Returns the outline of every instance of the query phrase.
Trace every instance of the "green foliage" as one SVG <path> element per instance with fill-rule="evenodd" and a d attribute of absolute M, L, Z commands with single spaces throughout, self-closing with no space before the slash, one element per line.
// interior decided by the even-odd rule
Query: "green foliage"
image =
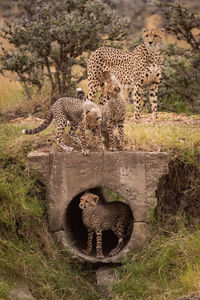
<path fill-rule="evenodd" d="M 64 0 L 57 4 L 46 7 L 47 1 L 42 4 L 39 10 L 36 5 L 35 12 L 30 19 L 24 19 L 20 24 L 15 21 L 10 22 L 6 22 L 2 29 L 1 36 L 14 46 L 14 49 L 8 50 L 2 46 L 2 53 L 0 57 L 2 65 L 1 71 L 4 73 L 7 70 L 18 73 L 19 78 L 24 84 L 28 93 L 28 84 L 35 85 L 40 89 L 46 80 L 49 80 L 51 85 L 51 92 L 52 96 L 59 95 L 66 93 L 73 93 L 75 87 L 81 80 L 86 78 L 86 62 L 82 55 L 87 51 L 91 51 L 97 48 L 103 43 L 111 43 L 114 41 L 121 40 L 127 32 L 127 23 L 116 15 L 115 13 L 110 11 L 109 7 L 102 2 L 97 0 L 83 0 L 85 1 L 73 0 L 70 1 Z M 82 75 L 76 76 L 72 76 L 72 68 L 75 64 L 84 68 Z"/>
<path fill-rule="evenodd" d="M 104 188 L 103 191 L 105 193 L 107 201 L 121 201 L 123 202 L 124 200 L 119 194 L 114 191 L 110 190 L 111 189 Z"/>
<path fill-rule="evenodd" d="M 165 67 L 164 72 L 164 79 L 161 86 L 160 92 L 160 96 L 163 100 L 161 106 L 163 109 L 167 109 L 175 111 L 188 112 L 200 112 L 200 87 L 199 83 L 200 79 L 200 37 L 199 33 L 195 33 L 195 29 L 200 28 L 200 18 L 199 13 L 183 6 L 180 2 L 171 0 L 167 1 L 154 0 L 150 1 L 159 9 L 159 13 L 163 16 L 164 24 L 167 31 L 175 36 L 179 40 L 185 43 L 185 47 L 182 48 L 175 44 L 170 45 L 166 50 L 166 54 L 164 64 Z M 186 107 L 186 111 L 181 104 L 182 102 Z"/>
<path fill-rule="evenodd" d="M 200 98 L 199 96 L 200 92 L 199 83 L 200 75 L 198 65 L 200 66 L 200 62 L 198 59 L 200 52 L 195 54 L 193 51 L 179 48 L 174 44 L 169 46 L 166 50 L 164 64 L 164 79 L 161 83 L 160 93 L 159 95 L 163 102 L 163 108 L 170 107 L 172 111 L 189 113 L 194 112 L 200 112 Z"/>

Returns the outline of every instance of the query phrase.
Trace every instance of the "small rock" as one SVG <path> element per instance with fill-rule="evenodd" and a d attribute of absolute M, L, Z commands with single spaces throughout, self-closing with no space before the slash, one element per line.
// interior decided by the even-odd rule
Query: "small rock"
<path fill-rule="evenodd" d="M 30 292 L 26 283 L 22 281 L 18 282 L 17 282 L 15 286 L 11 292 L 8 298 L 10 300 L 36 300 L 36 298 L 32 296 L 32 294 Z"/>
<path fill-rule="evenodd" d="M 96 274 L 97 286 L 103 291 L 109 292 L 113 283 L 117 280 L 117 276 L 114 268 L 108 267 L 102 266 L 104 267 L 100 267 L 96 272 Z"/>
<path fill-rule="evenodd" d="M 66 240 L 64 231 L 62 230 L 56 232 L 55 233 L 54 231 L 53 236 L 55 240 L 58 244 L 61 249 L 65 249 L 68 245 Z"/>

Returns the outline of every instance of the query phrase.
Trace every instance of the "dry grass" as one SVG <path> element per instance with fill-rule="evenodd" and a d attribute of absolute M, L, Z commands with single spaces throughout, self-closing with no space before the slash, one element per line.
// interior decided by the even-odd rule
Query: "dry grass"
<path fill-rule="evenodd" d="M 10 78 L 0 75 L 0 111 L 3 113 L 7 112 L 9 110 L 13 109 L 18 106 L 20 105 L 23 100 L 23 90 L 21 85 L 18 81 L 10 79 Z"/>
<path fill-rule="evenodd" d="M 180 115 L 169 113 L 161 113 L 159 115 L 159 120 L 156 124 L 152 124 L 151 119 L 151 114 L 143 114 L 142 119 L 140 123 L 134 121 L 133 117 L 133 113 L 127 113 L 125 125 L 125 134 L 126 150 L 134 151 L 167 152 L 172 157 L 181 157 L 189 163 L 196 165 L 199 163 L 200 151 L 200 143 L 199 134 L 200 116 L 187 116 L 182 114 Z M 44 131 L 36 135 L 22 135 L 21 130 L 25 128 L 33 128 L 38 126 L 44 121 L 42 119 L 31 116 L 26 118 L 24 117 L 14 119 L 7 124 L 1 125 L 1 135 L 4 136 L 4 143 L 7 143 L 7 148 L 11 150 L 23 144 L 29 144 L 30 151 L 43 147 L 45 151 L 52 151 L 52 146 L 56 148 L 55 138 L 56 124 L 54 122 Z M 90 151 L 100 151 L 100 144 L 88 130 L 87 135 L 89 147 Z M 68 135 L 67 130 L 64 139 L 65 143 L 69 146 L 73 146 L 76 151 L 80 151 L 80 147 L 73 142 Z"/>
<path fill-rule="evenodd" d="M 139 151 L 165 151 L 169 153 L 178 153 L 181 155 L 185 155 L 187 152 L 188 158 L 196 153 L 200 153 L 199 124 L 200 126 L 200 116 L 187 116 L 183 114 L 178 115 L 174 113 L 164 113 L 160 112 L 159 115 L 158 121 L 156 124 L 152 124 L 150 114 L 144 114 L 140 123 L 135 123 L 133 119 L 133 114 L 128 112 L 125 127 L 125 131 L 127 146 L 127 148 L 132 150 Z"/>

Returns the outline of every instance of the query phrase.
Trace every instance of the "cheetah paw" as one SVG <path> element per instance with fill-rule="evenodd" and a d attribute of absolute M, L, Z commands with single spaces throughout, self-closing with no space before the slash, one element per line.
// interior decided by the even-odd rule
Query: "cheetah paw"
<path fill-rule="evenodd" d="M 73 151 L 73 147 L 64 146 L 60 146 L 61 149 L 67 152 L 72 152 Z"/>
<path fill-rule="evenodd" d="M 102 254 L 100 254 L 95 256 L 97 257 L 95 258 L 100 259 L 104 259 L 104 255 Z"/>
<path fill-rule="evenodd" d="M 113 152 L 117 150 L 117 148 L 113 146 L 111 147 L 109 147 L 109 151 Z"/>
<path fill-rule="evenodd" d="M 114 249 L 109 252 L 109 256 L 114 256 L 119 252 Z"/>
<path fill-rule="evenodd" d="M 104 144 L 102 144 L 101 146 L 101 150 L 103 153 L 106 149 Z"/>
<path fill-rule="evenodd" d="M 89 255 L 91 252 L 91 250 L 89 250 L 85 249 L 84 251 L 83 249 L 83 253 L 87 255 Z"/>
<path fill-rule="evenodd" d="M 89 150 L 82 150 L 82 152 L 85 156 L 89 155 Z"/>

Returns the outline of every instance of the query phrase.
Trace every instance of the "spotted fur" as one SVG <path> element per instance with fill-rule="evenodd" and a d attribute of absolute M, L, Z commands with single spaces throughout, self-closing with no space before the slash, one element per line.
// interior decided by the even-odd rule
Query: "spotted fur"
<path fill-rule="evenodd" d="M 101 116 L 101 111 L 99 107 L 94 103 L 88 100 L 84 101 L 80 99 L 75 98 L 71 98 L 65 97 L 67 98 L 61 98 L 54 103 L 49 112 L 46 118 L 42 124 L 38 127 L 33 129 L 27 129 L 23 130 L 23 134 L 35 134 L 40 132 L 47 128 L 50 124 L 54 117 L 57 124 L 56 138 L 58 145 L 65 151 L 70 152 L 74 149 L 65 145 L 62 138 L 66 127 L 69 122 L 70 126 L 69 135 L 75 142 L 81 145 L 82 152 L 85 154 L 88 154 L 86 137 L 85 134 L 85 130 L 87 121 L 87 117 L 93 121 L 93 127 L 94 125 L 96 130 L 98 127 L 100 132 Z M 80 132 L 80 141 L 76 134 L 78 128 Z M 91 128 L 92 130 L 92 126 L 90 123 Z"/>
<path fill-rule="evenodd" d="M 132 220 L 132 215 L 129 207 L 125 203 L 117 201 L 102 203 L 101 204 L 97 195 L 88 192 L 81 196 L 79 207 L 82 209 L 82 216 L 83 224 L 87 227 L 88 231 L 88 235 L 87 248 L 85 252 L 88 256 L 92 250 L 92 241 L 95 232 L 96 234 L 96 258 L 104 258 L 102 246 L 102 231 L 108 230 L 112 230 L 118 238 L 118 243 L 116 247 L 109 253 L 109 257 L 115 255 L 120 251 L 124 244 L 124 240 L 127 236 L 127 232 L 130 227 Z"/>
<path fill-rule="evenodd" d="M 108 136 L 109 144 L 109 149 L 112 151 L 116 149 L 115 144 L 116 144 L 116 140 L 114 134 L 114 129 L 116 128 L 118 129 L 119 141 L 120 145 L 123 150 L 124 146 L 124 125 L 126 110 L 126 102 L 124 97 L 119 87 L 116 83 L 109 79 L 108 81 L 108 78 L 106 82 L 105 80 L 104 88 L 102 92 L 101 96 L 106 103 L 102 107 L 102 118 L 101 129 L 102 133 L 106 139 Z"/>
<path fill-rule="evenodd" d="M 132 51 L 128 51 L 107 47 L 101 47 L 92 53 L 88 61 L 88 85 L 89 91 L 88 96 L 89 100 L 94 101 L 98 87 L 103 85 L 104 77 L 105 72 L 110 72 L 116 79 L 120 88 L 134 88 L 134 103 L 135 111 L 134 115 L 136 120 L 140 119 L 141 111 L 141 89 L 144 85 L 148 85 L 149 97 L 152 110 L 152 116 L 153 120 L 157 120 L 157 97 L 158 87 L 161 77 L 163 59 L 160 50 L 160 45 L 161 45 L 164 33 L 164 29 L 143 29 L 143 42 Z"/>

